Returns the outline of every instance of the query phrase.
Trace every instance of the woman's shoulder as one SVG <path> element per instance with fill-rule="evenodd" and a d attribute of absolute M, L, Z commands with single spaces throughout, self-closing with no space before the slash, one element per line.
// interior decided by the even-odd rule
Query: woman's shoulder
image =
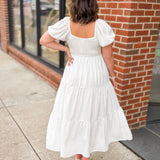
<path fill-rule="evenodd" d="M 96 26 L 97 30 L 96 31 L 99 42 L 101 46 L 102 47 L 106 46 L 113 42 L 115 38 L 115 32 L 114 34 L 113 30 L 109 24 L 104 20 L 99 18 L 98 20 L 97 18 L 97 28 Z"/>
<path fill-rule="evenodd" d="M 99 28 L 100 27 L 107 27 L 111 28 L 112 27 L 108 24 L 109 23 L 104 20 L 105 19 L 98 18 L 97 20 Z"/>

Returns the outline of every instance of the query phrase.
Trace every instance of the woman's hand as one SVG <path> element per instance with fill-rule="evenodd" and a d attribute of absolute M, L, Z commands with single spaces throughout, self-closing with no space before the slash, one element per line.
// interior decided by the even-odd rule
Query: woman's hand
<path fill-rule="evenodd" d="M 71 55 L 69 48 L 67 47 L 66 51 L 68 58 L 68 66 L 70 66 L 71 62 L 73 65 L 73 61 L 74 59 Z"/>

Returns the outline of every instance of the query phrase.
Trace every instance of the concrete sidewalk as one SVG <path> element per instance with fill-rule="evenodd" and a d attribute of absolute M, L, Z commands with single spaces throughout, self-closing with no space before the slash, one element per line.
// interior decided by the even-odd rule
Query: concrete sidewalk
<path fill-rule="evenodd" d="M 59 152 L 54 152 L 46 149 L 45 146 L 46 131 L 49 118 L 54 102 L 56 90 L 45 81 L 19 63 L 7 54 L 0 51 L 0 160 L 57 160 L 62 159 Z M 94 160 L 140 160 L 140 158 L 124 146 L 119 142 L 115 142 L 110 144 L 110 149 L 106 152 L 95 152 L 91 154 L 91 159 Z M 66 160 L 74 160 L 74 156 L 70 158 L 66 158 Z"/>

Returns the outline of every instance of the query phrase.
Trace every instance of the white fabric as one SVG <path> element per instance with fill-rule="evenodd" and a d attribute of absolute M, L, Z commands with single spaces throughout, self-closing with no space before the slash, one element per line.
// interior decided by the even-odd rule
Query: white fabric
<path fill-rule="evenodd" d="M 132 140 L 133 138 L 125 116 L 123 110 L 119 104 L 114 88 L 109 78 L 109 73 L 101 53 L 101 47 L 109 44 L 113 42 L 115 35 L 109 25 L 103 20 L 99 19 L 96 21 L 95 36 L 90 38 L 82 38 L 72 35 L 70 31 L 69 20 L 70 17 L 66 17 L 49 27 L 49 34 L 59 40 L 66 40 L 70 49 L 72 55 L 74 60 L 70 67 L 67 62 L 56 96 L 54 105 L 48 123 L 46 139 L 46 148 L 51 150 L 60 152 L 60 156 L 64 158 L 70 157 L 76 154 L 81 154 L 88 158 L 91 152 L 98 151 L 108 151 L 109 143 L 122 140 Z"/>

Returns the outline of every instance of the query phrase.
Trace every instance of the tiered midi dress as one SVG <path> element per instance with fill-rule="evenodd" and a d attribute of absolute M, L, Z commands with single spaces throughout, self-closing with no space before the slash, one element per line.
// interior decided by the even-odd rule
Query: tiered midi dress
<path fill-rule="evenodd" d="M 114 41 L 115 35 L 109 24 L 100 18 L 95 21 L 95 33 L 94 37 L 88 38 L 82 38 L 72 35 L 70 27 L 70 17 L 67 16 L 52 25 L 48 26 L 48 33 L 54 38 L 58 40 L 67 41 L 71 54 L 74 59 L 72 64 L 69 67 L 67 61 L 59 87 L 57 91 L 53 109 L 50 115 L 47 129 L 46 140 L 46 148 L 53 151 L 59 151 L 61 157 L 65 158 L 73 156 L 80 153 L 86 157 L 90 157 L 90 153 L 97 151 L 107 151 L 111 142 L 123 140 L 132 140 L 133 137 L 122 108 L 119 103 L 113 86 L 109 78 L 109 73 L 101 52 L 101 47 L 107 46 Z"/>

